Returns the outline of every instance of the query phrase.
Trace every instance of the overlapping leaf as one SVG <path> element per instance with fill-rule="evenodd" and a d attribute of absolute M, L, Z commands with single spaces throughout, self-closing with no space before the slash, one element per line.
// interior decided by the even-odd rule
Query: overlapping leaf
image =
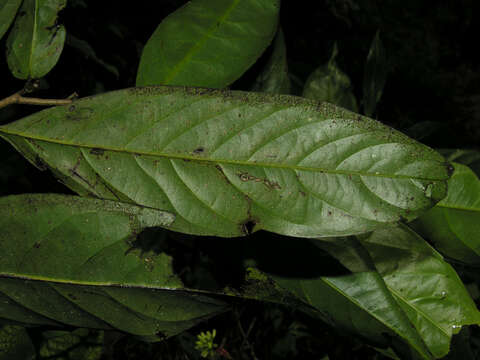
<path fill-rule="evenodd" d="M 344 235 L 362 233 L 400 221 L 413 219 L 445 196 L 448 166 L 438 153 L 377 122 L 326 103 L 319 103 L 295 97 L 238 92 L 168 87 L 128 89 L 76 101 L 70 106 L 51 108 L 0 128 L 0 135 L 9 141 L 29 160 L 41 168 L 47 167 L 71 188 L 81 194 L 133 203 L 175 213 L 176 218 L 170 229 L 193 234 L 207 234 L 228 237 L 263 229 L 283 234 L 310 237 Z"/>
<path fill-rule="evenodd" d="M 153 226 L 167 226 L 174 220 L 172 215 L 158 210 L 107 201 L 59 195 L 20 195 L 0 198 L 0 252 L 0 318 L 4 321 L 11 321 L 18 324 L 85 327 L 99 329 L 114 329 L 153 339 L 178 333 L 200 321 L 225 309 L 224 303 L 209 296 L 186 290 L 171 269 L 171 259 L 164 254 L 157 255 L 151 252 L 145 252 L 133 242 L 142 229 Z"/>
<path fill-rule="evenodd" d="M 18 16 L 10 33 L 7 40 L 7 59 L 10 70 L 14 76 L 20 79 L 39 78 L 44 76 L 54 67 L 58 60 L 63 49 L 66 33 L 65 28 L 56 22 L 57 18 L 58 12 L 64 8 L 66 4 L 66 0 L 24 0 Z"/>
<path fill-rule="evenodd" d="M 480 314 L 456 272 L 432 247 L 406 226 L 402 225 L 379 230 L 358 237 L 338 238 L 312 242 L 317 246 L 327 251 L 353 273 L 324 276 L 318 276 L 318 261 L 305 259 L 305 265 L 317 270 L 298 275 L 280 275 L 274 271 L 269 272 L 269 277 L 253 272 L 253 289 L 271 289 L 271 293 L 263 294 L 260 290 L 257 298 L 294 305 L 293 297 L 316 310 L 308 312 L 317 316 L 337 328 L 341 328 L 364 338 L 377 346 L 392 346 L 402 358 L 419 357 L 427 359 L 441 358 L 448 353 L 452 335 L 458 333 L 463 325 L 480 324 Z M 247 286 L 247 293 L 256 293 Z M 300 305 L 300 309 L 309 310 Z"/>
<path fill-rule="evenodd" d="M 361 237 L 361 242 L 370 254 L 376 267 L 383 278 L 389 290 L 393 295 L 427 345 L 429 349 L 436 358 L 440 358 L 448 354 L 452 334 L 458 333 L 463 325 L 480 324 L 480 314 L 466 289 L 453 268 L 443 260 L 442 256 L 426 242 L 406 226 L 400 226 L 379 230 L 368 236 Z"/>
<path fill-rule="evenodd" d="M 432 359 L 433 357 L 418 333 L 413 329 L 407 317 L 399 307 L 385 285 L 380 275 L 374 271 L 368 271 L 346 275 L 336 276 L 303 277 L 293 276 L 280 276 L 272 273 L 267 277 L 253 269 L 250 274 L 249 283 L 245 290 L 244 296 L 264 300 L 282 303 L 292 306 L 324 321 L 335 328 L 360 337 L 371 344 L 383 348 L 392 347 L 405 358 L 420 359 Z"/>
<path fill-rule="evenodd" d="M 455 170 L 451 178 L 448 183 L 448 193 L 446 198 L 412 224 L 413 228 L 432 241 L 439 250 L 449 257 L 471 264 L 480 264 L 480 181 L 474 172 L 468 167 L 462 164 L 454 163 Z"/>
<path fill-rule="evenodd" d="M 137 76 L 137 86 L 150 85 L 177 85 L 222 88 L 230 84 L 238 78 L 255 62 L 272 40 L 277 28 L 280 0 L 192 0 L 163 20 L 145 46 L 142 55 Z"/>

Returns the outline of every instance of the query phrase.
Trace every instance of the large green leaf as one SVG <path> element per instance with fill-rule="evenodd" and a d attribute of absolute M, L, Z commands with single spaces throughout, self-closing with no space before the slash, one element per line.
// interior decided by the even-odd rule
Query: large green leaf
<path fill-rule="evenodd" d="M 10 26 L 13 20 L 22 1 L 23 0 L 5 0 L 0 3 L 0 39 L 1 39 Z"/>
<path fill-rule="evenodd" d="M 455 170 L 451 178 L 448 183 L 448 193 L 446 198 L 412 224 L 413 228 L 432 241 L 439 250 L 449 257 L 471 264 L 480 264 L 480 181 L 474 172 L 468 167 L 462 164 L 454 163 Z"/>
<path fill-rule="evenodd" d="M 19 324 L 83 327 L 101 329 L 115 329 L 151 339 L 172 335 L 191 327 L 196 323 L 225 309 L 224 303 L 209 296 L 185 289 L 171 268 L 171 259 L 163 253 L 158 255 L 141 247 L 136 237 L 144 228 L 154 226 L 168 226 L 173 220 L 173 215 L 157 210 L 109 201 L 60 195 L 20 195 L 0 198 L 0 277 L 0 318 Z"/>
<path fill-rule="evenodd" d="M 262 72 L 256 80 L 252 90 L 276 94 L 289 94 L 290 92 L 291 85 L 288 73 L 288 69 L 285 42 L 283 32 L 280 27 L 279 29 L 273 43 L 273 50 L 268 62 Z"/>
<path fill-rule="evenodd" d="M 280 4 L 280 0 L 192 0 L 162 21 L 145 46 L 142 55 L 137 75 L 137 86 L 150 85 L 178 85 L 223 88 L 230 84 L 242 75 L 259 57 L 271 41 L 276 31 Z"/>
<path fill-rule="evenodd" d="M 232 237 L 263 229 L 283 234 L 307 237 L 330 236 L 361 233 L 401 221 L 413 219 L 445 196 L 448 166 L 438 153 L 377 122 L 326 103 L 322 104 L 295 97 L 251 93 L 168 87 L 126 89 L 76 101 L 70 106 L 51 108 L 0 128 L 0 135 L 9 141 L 29 160 L 41 168 L 47 167 L 71 188 L 81 194 L 138 204 L 175 213 L 176 219 L 170 229 L 188 233 Z"/>
<path fill-rule="evenodd" d="M 57 24 L 57 18 L 58 12 L 64 8 L 66 4 L 66 0 L 24 0 L 18 16 L 14 24 L 14 26 L 7 39 L 7 60 L 10 70 L 14 76 L 20 79 L 39 78 L 44 76 L 54 67 L 58 60 L 63 49 L 66 33 L 65 28 L 61 25 Z"/>
<path fill-rule="evenodd" d="M 328 63 L 317 68 L 314 72 L 310 74 L 305 83 L 302 96 L 311 99 L 329 102 L 353 111 L 358 111 L 357 101 L 352 91 L 349 77 L 337 66 L 335 59 L 338 54 L 338 49 L 336 44 L 335 44 L 331 57 Z"/>

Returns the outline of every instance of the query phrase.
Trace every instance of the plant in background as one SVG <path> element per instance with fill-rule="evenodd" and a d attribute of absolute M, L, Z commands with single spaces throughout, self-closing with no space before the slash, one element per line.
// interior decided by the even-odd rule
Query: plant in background
<path fill-rule="evenodd" d="M 0 320 L 7 324 L 0 333 L 0 359 L 12 357 L 22 344 L 22 359 L 41 357 L 57 345 L 77 347 L 82 358 L 99 359 L 102 340 L 107 357 L 114 341 L 105 334 L 127 333 L 144 342 L 158 342 L 179 334 L 219 314 L 226 314 L 240 299 L 287 306 L 344 334 L 355 335 L 361 343 L 386 357 L 406 359 L 437 359 L 471 349 L 464 327 L 480 324 L 480 314 L 463 281 L 480 262 L 479 232 L 480 182 L 472 167 L 476 157 L 450 151 L 439 152 L 386 125 L 355 112 L 361 106 L 365 115 L 377 114 L 387 75 L 386 54 L 377 31 L 365 62 L 362 101 L 357 101 L 351 82 L 336 60 L 340 51 L 335 44 L 329 63 L 312 72 L 300 92 L 305 98 L 292 95 L 284 37 L 279 25 L 280 0 L 192 0 L 163 19 L 144 47 L 133 87 L 82 98 L 50 99 L 27 96 L 59 60 L 67 32 L 56 16 L 67 5 L 61 0 L 9 1 L 0 6 L 0 36 L 6 35 L 7 63 L 13 76 L 26 81 L 25 89 L 0 101 L 0 108 L 13 104 L 57 105 L 0 126 L 0 136 L 38 169 L 48 171 L 76 195 L 47 193 L 0 196 Z M 193 239 L 209 242 L 206 236 L 221 238 L 248 237 L 240 243 L 229 238 L 217 258 L 204 260 L 192 244 Z M 214 342 L 215 330 L 199 334 L 194 348 L 204 357 L 231 356 Z M 112 73 L 121 73 L 98 57 L 87 43 L 71 40 L 72 45 Z M 253 344 L 247 340 L 254 328 L 256 317 L 246 332 L 236 318 L 245 351 L 237 356 L 256 358 Z M 269 57 L 254 80 L 245 75 L 270 45 Z M 302 330 L 301 335 L 287 337 L 292 349 L 310 337 Z M 240 273 L 240 280 L 232 273 L 215 270 L 223 261 Z M 41 328 L 41 336 L 32 336 L 20 326 Z M 439 252 L 463 264 L 455 269 Z M 226 88 L 243 78 L 242 91 Z M 467 339 L 450 347 L 455 333 Z M 280 332 L 284 327 L 277 317 L 272 328 Z M 80 328 L 67 333 L 65 327 Z"/>
<path fill-rule="evenodd" d="M 218 348 L 218 344 L 214 343 L 214 340 L 216 335 L 216 331 L 214 328 L 213 331 L 202 332 L 197 336 L 197 340 L 195 344 L 195 348 L 200 352 L 203 358 L 209 358 L 213 359 L 216 355 L 216 349 Z"/>

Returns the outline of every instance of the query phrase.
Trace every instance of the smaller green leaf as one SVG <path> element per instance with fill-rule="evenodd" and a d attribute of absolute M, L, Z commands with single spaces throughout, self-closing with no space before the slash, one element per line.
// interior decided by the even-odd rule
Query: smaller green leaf
<path fill-rule="evenodd" d="M 35 349 L 31 340 L 24 327 L 11 325 L 6 325 L 0 328 L 0 360 L 31 360 L 35 359 Z"/>
<path fill-rule="evenodd" d="M 276 33 L 280 0 L 193 0 L 171 14 L 161 22 L 145 46 L 141 58 L 137 76 L 136 86 L 155 85 L 176 85 L 215 88 L 224 88 L 240 77 L 258 58 L 270 43 Z"/>
<path fill-rule="evenodd" d="M 66 6 L 66 0 L 24 0 L 18 16 L 15 22 L 12 30 L 7 39 L 7 61 L 10 70 L 15 77 L 22 79 L 40 78 L 47 74 L 57 63 L 63 49 L 66 33 L 65 28 L 61 25 L 57 24 L 57 15 Z"/>
<path fill-rule="evenodd" d="M 447 196 L 434 207 L 411 224 L 413 228 L 425 237 L 432 241 L 436 247 L 438 249 L 447 256 L 470 264 L 480 264 L 480 180 L 470 168 L 461 164 L 453 163 L 455 169 L 451 178 L 448 182 L 448 189 Z"/>
<path fill-rule="evenodd" d="M 0 3 L 0 40 L 8 29 L 14 19 L 22 0 L 5 0 Z"/>
<path fill-rule="evenodd" d="M 283 32 L 281 28 L 279 29 L 273 43 L 273 50 L 269 60 L 263 71 L 256 80 L 254 85 L 251 91 L 256 91 L 277 94 L 289 94 L 291 85 L 288 73 L 288 69 L 285 42 Z"/>
<path fill-rule="evenodd" d="M 363 87 L 363 106 L 365 115 L 370 116 L 370 117 L 375 113 L 376 107 L 382 95 L 387 75 L 387 63 L 385 51 L 381 40 L 379 31 L 377 31 L 370 48 L 365 65 Z"/>
<path fill-rule="evenodd" d="M 328 63 L 317 68 L 307 79 L 304 88 L 302 96 L 311 99 L 328 102 L 343 107 L 352 111 L 357 112 L 358 110 L 357 102 L 351 88 L 351 83 L 349 77 L 337 66 L 335 59 L 338 53 L 337 45 L 335 44 L 331 57 Z"/>

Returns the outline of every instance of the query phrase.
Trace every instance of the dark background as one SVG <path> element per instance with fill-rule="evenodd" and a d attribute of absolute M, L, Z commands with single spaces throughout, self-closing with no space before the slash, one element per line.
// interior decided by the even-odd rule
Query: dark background
<path fill-rule="evenodd" d="M 480 28 L 478 18 L 480 3 L 475 0 L 441 1 L 399 0 L 343 0 L 299 1 L 283 0 L 280 23 L 285 34 L 289 69 L 296 94 L 312 70 L 328 61 L 335 41 L 339 48 L 337 64 L 351 78 L 355 95 L 361 100 L 364 65 L 372 39 L 379 29 L 387 55 L 388 73 L 385 89 L 377 110 L 377 119 L 406 133 L 424 143 L 435 148 L 477 148 L 480 144 L 480 54 L 477 50 Z M 57 65 L 41 82 L 41 89 L 34 96 L 63 99 L 76 91 L 81 97 L 134 85 L 139 60 L 143 46 L 163 18 L 187 1 L 179 0 L 148 1 L 138 0 L 133 2 L 70 0 L 58 19 L 67 29 L 67 42 Z M 293 311 L 277 306 L 240 302 L 233 312 L 214 319 L 180 338 L 156 345 L 147 345 L 130 338 L 121 338 L 112 350 L 117 358 L 158 358 L 160 353 L 172 359 L 195 340 L 194 334 L 201 330 L 216 328 L 228 338 L 226 348 L 239 359 L 253 358 L 239 331 L 238 323 L 248 329 L 253 322 L 253 329 L 249 336 L 260 359 L 303 358 L 320 358 L 326 354 L 332 359 L 375 359 L 374 351 L 344 334 L 336 334 L 329 328 Z M 233 258 L 261 238 L 266 251 L 258 250 L 257 263 L 268 257 L 269 249 L 283 243 L 281 237 L 260 232 L 244 240 L 224 240 L 153 232 L 144 236 L 155 239 L 162 237 L 162 250 L 177 256 L 176 268 L 188 285 L 217 287 L 237 285 L 243 275 L 241 269 L 242 261 Z M 4 141 L 0 139 L 0 195 L 34 192 L 69 192 L 47 172 L 41 172 L 32 167 Z M 5 40 L 8 34 L 0 41 L 0 99 L 21 89 L 25 83 L 14 78 L 9 72 L 5 57 Z M 0 110 L 0 124 L 12 121 L 36 111 L 38 107 L 14 105 Z M 247 90 L 268 58 L 268 52 L 231 88 Z M 283 255 L 291 261 L 292 249 L 279 248 L 276 255 L 278 261 Z M 96 55 L 78 46 L 78 40 L 86 41 Z"/>

